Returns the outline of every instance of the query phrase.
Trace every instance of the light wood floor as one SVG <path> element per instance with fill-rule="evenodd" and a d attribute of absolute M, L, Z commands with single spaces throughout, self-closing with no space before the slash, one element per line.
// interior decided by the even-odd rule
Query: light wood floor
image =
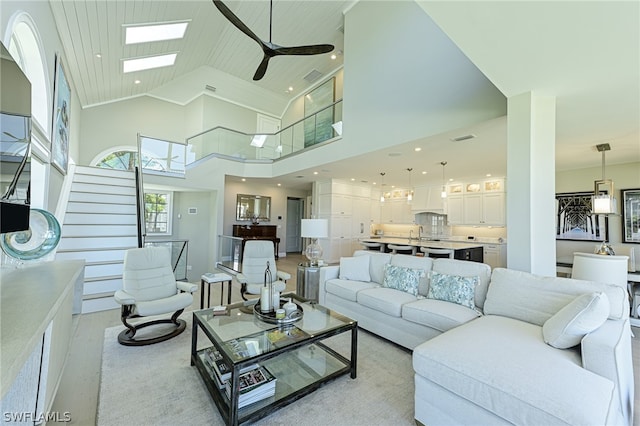
<path fill-rule="evenodd" d="M 120 310 L 111 310 L 96 313 L 80 315 L 75 325 L 76 329 L 73 337 L 67 362 L 56 397 L 51 410 L 55 412 L 69 412 L 71 416 L 71 425 L 94 425 L 96 421 L 100 383 L 100 375 L 102 360 L 104 329 L 120 325 Z M 634 425 L 640 426 L 640 328 L 633 328 L 633 356 L 635 383 L 635 414 Z M 297 264 L 307 259 L 300 255 L 294 254 L 289 254 L 277 260 L 277 269 L 291 274 L 292 278 L 287 281 L 287 292 L 295 292 Z M 214 284 L 211 290 L 211 301 L 213 307 L 220 299 L 220 286 Z M 232 302 L 241 301 L 240 286 L 234 279 L 232 290 Z M 194 295 L 194 302 L 188 310 L 199 309 L 200 299 L 199 289 Z M 130 389 L 123 376 L 123 397 L 136 390 Z M 226 301 L 226 290 L 224 295 Z"/>

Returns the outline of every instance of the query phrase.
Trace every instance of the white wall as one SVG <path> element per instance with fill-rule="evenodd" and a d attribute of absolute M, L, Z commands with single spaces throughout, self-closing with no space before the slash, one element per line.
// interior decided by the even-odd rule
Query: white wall
<path fill-rule="evenodd" d="M 374 149 L 401 142 L 407 142 L 501 116 L 506 115 L 506 99 L 455 46 L 415 2 L 376 1 L 358 3 L 345 14 L 344 139 L 356 138 L 366 141 Z M 348 157 L 351 144 L 345 143 L 343 147 Z M 434 48 L 443 44 L 450 46 L 446 49 Z M 456 82 L 444 84 L 444 80 Z"/>

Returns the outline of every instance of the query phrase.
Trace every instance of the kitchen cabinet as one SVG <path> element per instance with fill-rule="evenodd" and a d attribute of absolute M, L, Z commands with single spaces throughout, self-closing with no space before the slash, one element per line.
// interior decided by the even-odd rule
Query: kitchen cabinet
<path fill-rule="evenodd" d="M 450 225 L 460 225 L 464 223 L 463 196 L 461 195 L 450 195 L 446 200 L 446 205 L 447 223 Z"/>
<path fill-rule="evenodd" d="M 504 179 L 492 179 L 478 182 L 452 184 L 447 187 L 448 197 L 446 201 L 447 220 L 449 225 L 494 226 L 505 226 L 505 204 Z"/>
<path fill-rule="evenodd" d="M 314 197 L 316 209 L 312 214 L 319 218 L 327 219 L 329 223 L 329 238 L 319 240 L 324 252 L 323 259 L 327 262 L 337 262 L 342 257 L 351 256 L 355 242 L 360 238 L 369 236 L 371 219 L 371 190 L 367 187 L 334 180 L 316 181 L 314 187 Z"/>
<path fill-rule="evenodd" d="M 507 266 L 506 257 L 506 246 L 502 244 L 485 244 L 483 247 L 484 259 L 484 263 L 488 264 L 492 269 L 496 268 L 501 267 L 505 268 Z"/>

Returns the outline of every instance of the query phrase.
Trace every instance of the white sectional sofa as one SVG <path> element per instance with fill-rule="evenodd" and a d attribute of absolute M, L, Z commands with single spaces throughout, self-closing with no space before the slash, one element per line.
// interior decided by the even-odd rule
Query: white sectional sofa
<path fill-rule="evenodd" d="M 542 277 L 518 271 L 498 268 L 491 273 L 487 265 L 449 259 L 436 259 L 359 251 L 341 261 L 344 271 L 336 265 L 321 269 L 319 298 L 321 304 L 356 319 L 360 327 L 413 350 L 413 366 L 415 373 L 415 419 L 419 425 L 488 425 L 511 424 L 536 425 L 631 425 L 633 418 L 633 379 L 628 297 L 623 287 L 566 278 Z M 430 286 L 443 284 L 441 278 L 447 276 L 475 277 L 474 308 L 421 296 L 439 297 L 429 293 Z M 408 294 L 405 288 L 389 288 L 390 272 L 385 283 L 385 264 L 413 270 L 432 271 L 420 279 L 418 295 Z M 368 274 L 364 272 L 362 256 L 368 257 Z M 429 275 L 439 281 L 429 282 Z"/>
<path fill-rule="evenodd" d="M 319 303 L 358 321 L 358 326 L 407 348 L 412 349 L 423 342 L 459 325 L 479 317 L 490 279 L 490 268 L 487 264 L 450 259 L 437 259 L 408 255 L 382 253 L 371 251 L 357 250 L 353 256 L 360 259 L 351 263 L 349 271 L 341 270 L 339 266 L 329 266 L 320 269 Z M 479 309 L 474 309 L 444 301 L 424 298 L 428 293 L 429 275 L 431 271 L 462 276 L 479 277 L 474 303 Z M 401 267 L 424 271 L 424 276 L 420 278 L 418 295 L 413 295 L 404 291 L 383 287 L 386 264 Z M 365 260 L 368 270 L 362 271 L 362 261 L 358 266 L 359 260 Z"/>

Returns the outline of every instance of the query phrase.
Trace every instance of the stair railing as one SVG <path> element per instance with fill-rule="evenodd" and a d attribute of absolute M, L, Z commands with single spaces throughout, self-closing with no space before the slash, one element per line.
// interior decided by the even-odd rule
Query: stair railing
<path fill-rule="evenodd" d="M 137 160 L 137 166 L 135 167 L 136 189 L 136 201 L 137 223 L 137 227 L 138 247 L 140 248 L 144 246 L 146 235 L 145 210 L 144 190 L 142 161 L 141 138 L 140 134 L 138 132 L 137 139 L 137 147 L 138 151 Z"/>

